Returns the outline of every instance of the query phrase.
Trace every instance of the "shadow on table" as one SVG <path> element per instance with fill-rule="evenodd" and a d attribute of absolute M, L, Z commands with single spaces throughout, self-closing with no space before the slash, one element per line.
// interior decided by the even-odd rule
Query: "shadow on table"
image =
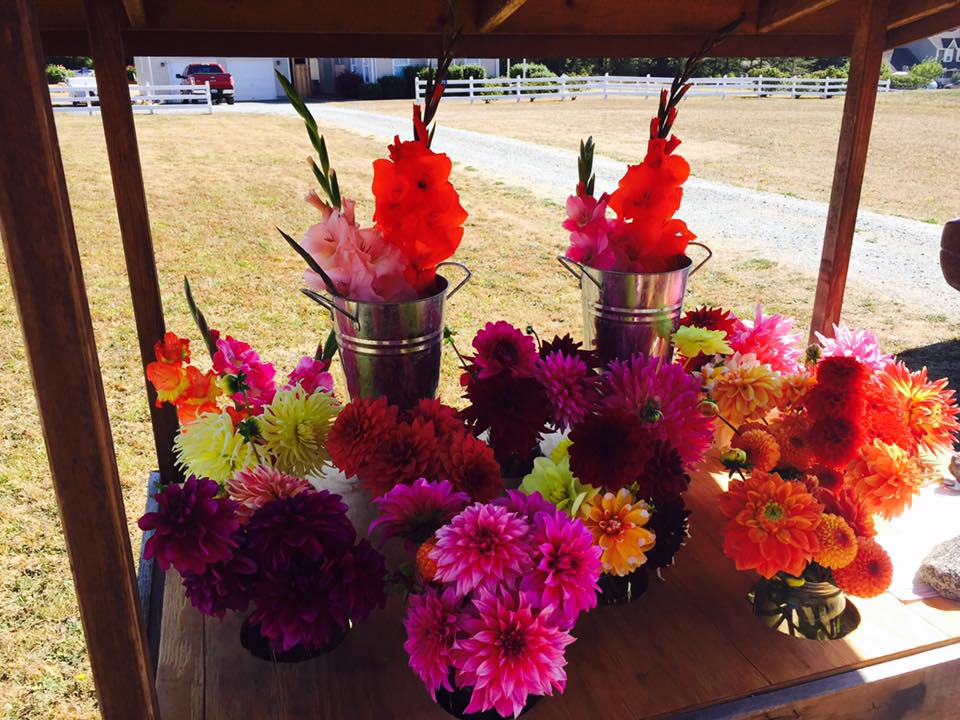
<path fill-rule="evenodd" d="M 960 388 L 960 339 L 953 339 L 903 351 L 897 355 L 911 370 L 915 371 L 927 366 L 930 379 L 948 378 L 950 387 L 956 389 Z M 955 449 L 960 449 L 960 442 L 955 444 Z"/>

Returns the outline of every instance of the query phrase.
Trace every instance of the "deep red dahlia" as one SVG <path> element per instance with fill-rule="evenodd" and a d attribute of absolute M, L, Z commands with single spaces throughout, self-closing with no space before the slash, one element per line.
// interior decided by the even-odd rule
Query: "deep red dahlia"
<path fill-rule="evenodd" d="M 552 340 L 543 342 L 540 347 L 539 352 L 540 358 L 544 359 L 551 354 L 558 351 L 568 357 L 577 356 L 589 367 L 593 369 L 599 368 L 603 364 L 596 350 L 583 349 L 583 343 L 575 341 L 568 333 L 563 336 L 555 336 Z"/>
<path fill-rule="evenodd" d="M 473 361 L 478 370 L 478 378 L 483 379 L 493 377 L 504 373 L 517 377 L 529 376 L 532 372 L 537 355 L 536 347 L 533 338 L 525 334 L 519 329 L 504 321 L 489 323 L 477 333 L 472 343 L 476 352 Z"/>
<path fill-rule="evenodd" d="M 375 607 L 383 608 L 386 602 L 385 583 L 387 572 L 384 557 L 366 540 L 361 540 L 353 549 L 343 555 L 338 564 L 340 580 L 336 593 L 339 597 L 339 603 L 348 608 L 349 616 L 352 621 L 361 621 L 368 617 Z"/>
<path fill-rule="evenodd" d="M 186 596 L 194 607 L 204 614 L 222 619 L 227 610 L 241 612 L 245 611 L 251 599 L 252 587 L 258 567 L 255 561 L 241 552 L 236 552 L 229 559 L 209 565 L 203 573 L 196 574 L 190 573 L 181 576 Z"/>
<path fill-rule="evenodd" d="M 422 423 L 432 422 L 436 436 L 441 439 L 459 430 L 462 430 L 464 426 L 457 410 L 444 404 L 438 399 L 420 399 L 416 407 L 408 411 L 403 418 L 409 423 L 418 420 Z"/>
<path fill-rule="evenodd" d="M 645 551 L 649 568 L 663 568 L 672 565 L 675 555 L 684 544 L 688 536 L 688 532 L 690 511 L 686 509 L 682 496 L 678 495 L 672 497 L 659 499 L 652 508 L 652 515 L 646 526 L 655 533 L 656 540 L 652 549 Z"/>
<path fill-rule="evenodd" d="M 609 408 L 596 415 L 590 416 L 571 430 L 569 437 L 572 443 L 569 449 L 570 468 L 577 479 L 584 483 L 610 490 L 616 490 L 630 485 L 640 477 L 653 454 L 653 439 L 637 414 L 619 408 Z"/>
<path fill-rule="evenodd" d="M 852 420 L 844 417 L 824 417 L 815 421 L 812 425 L 809 432 L 809 447 L 819 461 L 824 465 L 831 467 L 840 467 L 845 465 L 856 457 L 858 449 L 862 445 L 863 437 L 856 420 Z"/>
<path fill-rule="evenodd" d="M 810 469 L 810 473 L 817 479 L 817 487 L 825 489 L 832 493 L 838 492 L 843 488 L 844 478 L 843 473 L 836 469 L 824 466 L 817 466 Z"/>
<path fill-rule="evenodd" d="M 638 497 L 651 500 L 656 504 L 669 499 L 677 497 L 689 487 L 690 477 L 684 470 L 682 459 L 680 455 L 669 443 L 658 440 L 651 445 L 651 456 L 644 466 L 643 472 L 637 480 L 639 486 Z"/>
<path fill-rule="evenodd" d="M 519 378 L 504 374 L 481 380 L 471 380 L 466 389 L 466 396 L 471 404 L 461 413 L 476 435 L 490 430 L 490 443 L 498 460 L 502 464 L 513 454 L 525 456 L 533 449 L 541 434 L 546 431 L 551 412 L 550 404 L 543 388 L 537 380 L 529 377 Z"/>
<path fill-rule="evenodd" d="M 805 395 L 803 400 L 804 406 L 812 420 L 834 417 L 842 417 L 859 421 L 863 414 L 864 403 L 862 395 L 852 387 L 825 385 L 819 383 Z"/>
<path fill-rule="evenodd" d="M 819 385 L 845 390 L 859 390 L 868 375 L 868 369 L 854 357 L 834 356 L 825 358 L 817 365 L 817 380 Z"/>
<path fill-rule="evenodd" d="M 327 447 L 333 463 L 349 477 L 358 474 L 363 465 L 384 438 L 397 424 L 398 407 L 389 405 L 385 397 L 380 397 L 375 400 L 359 399 L 351 401 L 339 413 L 330 431 L 327 442 Z"/>
<path fill-rule="evenodd" d="M 431 480 L 436 476 L 438 444 L 434 431 L 433 423 L 415 421 L 411 423 L 398 423 L 383 437 L 358 476 L 363 487 L 369 491 L 373 497 L 380 497 L 399 483 L 409 483 L 421 477 Z"/>
<path fill-rule="evenodd" d="M 503 483 L 501 477 L 501 469 L 494 456 L 493 450 L 485 443 L 463 429 L 449 436 L 441 449 L 440 457 L 443 476 L 451 482 L 455 488 L 468 493 L 473 500 L 486 502 L 503 492 Z"/>
<path fill-rule="evenodd" d="M 732 311 L 721 308 L 704 305 L 692 310 L 685 312 L 680 321 L 680 325 L 700 327 L 712 330 L 718 330 L 726 332 L 729 339 L 736 331 L 743 329 L 743 323 Z"/>

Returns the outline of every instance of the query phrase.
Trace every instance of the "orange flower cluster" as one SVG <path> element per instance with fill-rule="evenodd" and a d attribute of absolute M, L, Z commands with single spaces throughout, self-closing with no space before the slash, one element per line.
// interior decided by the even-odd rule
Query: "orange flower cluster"
<path fill-rule="evenodd" d="M 431 290 L 435 281 L 437 265 L 452 256 L 462 240 L 464 223 L 468 215 L 460 203 L 458 194 L 449 180 L 452 164 L 448 155 L 432 152 L 426 140 L 400 141 L 398 136 L 390 147 L 390 158 L 376 160 L 373 165 L 374 173 L 372 190 L 376 200 L 374 220 L 387 243 L 397 246 L 407 259 L 406 279 L 414 289 L 421 293 Z"/>
<path fill-rule="evenodd" d="M 161 407 L 164 402 L 174 405 L 177 409 L 179 421 L 183 424 L 189 423 L 203 412 L 215 412 L 218 408 L 216 399 L 222 392 L 216 381 L 218 376 L 214 371 L 202 372 L 190 363 L 189 340 L 182 338 L 171 332 L 167 332 L 162 340 L 156 343 L 154 349 L 156 361 L 149 363 L 146 369 L 147 378 L 155 388 L 157 395 L 156 406 Z"/>

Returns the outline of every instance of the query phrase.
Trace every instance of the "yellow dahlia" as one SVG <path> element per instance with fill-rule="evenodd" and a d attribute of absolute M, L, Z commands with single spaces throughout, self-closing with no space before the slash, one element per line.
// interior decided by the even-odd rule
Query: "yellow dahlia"
<path fill-rule="evenodd" d="M 888 519 L 899 515 L 911 505 L 913 498 L 928 481 L 930 471 L 924 463 L 898 446 L 885 443 L 876 438 L 872 443 L 860 448 L 859 455 L 847 470 L 848 481 L 870 510 Z"/>
<path fill-rule="evenodd" d="M 645 527 L 651 518 L 649 506 L 643 501 L 636 501 L 628 489 L 622 487 L 616 495 L 612 493 L 599 494 L 584 504 L 581 510 L 581 520 L 593 536 L 594 543 L 602 548 L 601 562 L 604 573 L 625 576 L 644 564 L 647 559 L 645 553 L 654 547 L 655 533 Z"/>
<path fill-rule="evenodd" d="M 804 371 L 799 373 L 782 376 L 781 393 L 777 406 L 782 412 L 791 412 L 801 407 L 804 398 L 809 390 L 816 385 L 816 379 L 810 372 Z"/>
<path fill-rule="evenodd" d="M 731 447 L 740 449 L 745 452 L 747 465 L 755 469 L 766 472 L 772 470 L 777 464 L 780 458 L 780 447 L 776 439 L 767 429 L 751 428 L 736 435 L 731 442 Z"/>
<path fill-rule="evenodd" d="M 734 425 L 739 425 L 747 421 L 764 417 L 769 411 L 775 407 L 781 395 L 782 377 L 768 365 L 759 362 L 753 353 L 742 354 L 737 352 L 716 365 L 708 365 L 703 368 L 703 380 L 711 398 L 717 403 L 720 415 Z"/>
<path fill-rule="evenodd" d="M 958 411 L 953 390 L 947 389 L 948 379 L 929 381 L 926 368 L 912 373 L 902 362 L 890 363 L 878 376 L 884 386 L 892 391 L 901 404 L 904 424 L 908 426 L 917 443 L 934 453 L 949 451 L 960 428 L 957 418 Z"/>
<path fill-rule="evenodd" d="M 233 477 L 237 472 L 251 468 L 258 464 L 257 458 L 253 448 L 242 435 L 236 432 L 232 419 L 227 413 L 204 413 L 192 422 L 182 427 L 175 440 L 174 447 L 178 460 L 178 464 L 185 469 L 188 474 L 206 478 L 222 484 Z"/>
<path fill-rule="evenodd" d="M 725 355 L 734 352 L 726 340 L 727 334 L 724 330 L 713 330 L 692 326 L 681 326 L 673 333 L 672 340 L 679 353 L 686 358 L 693 358 L 700 354 L 710 356 L 721 354 Z"/>
<path fill-rule="evenodd" d="M 824 567 L 833 569 L 845 567 L 855 560 L 858 549 L 857 539 L 854 531 L 844 518 L 838 515 L 825 512 L 816 530 L 819 546 L 818 551 L 814 553 L 813 558 L 816 562 Z"/>
<path fill-rule="evenodd" d="M 340 405 L 331 393 L 321 391 L 307 394 L 299 385 L 291 389 L 279 391 L 257 420 L 262 435 L 278 469 L 289 474 L 300 476 L 319 471 L 329 459 L 326 444 L 331 427 L 340 409 Z"/>

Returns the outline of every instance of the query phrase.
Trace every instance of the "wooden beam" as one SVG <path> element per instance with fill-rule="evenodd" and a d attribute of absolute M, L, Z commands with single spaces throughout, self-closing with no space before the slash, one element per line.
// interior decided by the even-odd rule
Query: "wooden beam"
<path fill-rule="evenodd" d="M 144 5 L 144 0 L 123 0 L 123 4 L 129 24 L 135 28 L 146 26 L 146 15 Z"/>
<path fill-rule="evenodd" d="M 811 328 L 811 340 L 816 330 L 829 335 L 840 317 L 865 168 L 885 40 L 888 0 L 860 0 L 863 14 L 862 21 L 856 28 L 850 60 L 850 68 L 840 132 L 833 184 L 824 239 Z"/>
<path fill-rule="evenodd" d="M 960 0 L 902 0 L 891 5 L 887 23 L 888 30 L 892 30 L 912 23 L 960 5 Z"/>
<path fill-rule="evenodd" d="M 835 4 L 839 0 L 761 0 L 758 10 L 757 30 L 761 33 L 767 33 L 781 28 L 803 17 L 819 11 Z"/>
<path fill-rule="evenodd" d="M 132 109 L 120 30 L 121 9 L 116 0 L 84 0 L 89 29 L 91 55 L 94 62 L 104 131 L 110 165 L 139 344 L 139 358 L 141 369 L 154 359 L 153 346 L 164 334 L 165 325 Z M 178 428 L 176 414 L 173 407 L 156 408 L 154 388 L 147 380 L 144 369 L 144 385 L 150 413 L 159 470 L 164 483 L 180 479 L 173 452 L 173 444 Z"/>
<path fill-rule="evenodd" d="M 944 10 L 891 30 L 886 35 L 886 48 L 896 48 L 933 35 L 955 27 L 960 26 L 960 5 Z"/>
<path fill-rule="evenodd" d="M 44 68 L 44 59 L 33 0 L 6 0 L 0 4 L 0 122 L 0 232 L 22 330 L 51 473 L 102 716 L 108 720 L 116 718 L 158 719 L 159 715 L 139 605 L 130 542 L 96 347 Z"/>
<path fill-rule="evenodd" d="M 478 5 L 477 32 L 486 33 L 494 31 L 526 2 L 526 0 L 482 0 Z"/>

